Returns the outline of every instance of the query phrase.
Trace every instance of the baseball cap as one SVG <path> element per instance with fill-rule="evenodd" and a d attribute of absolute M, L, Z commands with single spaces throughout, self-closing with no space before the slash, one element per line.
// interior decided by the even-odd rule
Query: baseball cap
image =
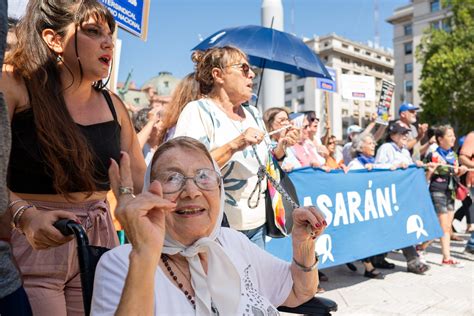
<path fill-rule="evenodd" d="M 420 109 L 421 108 L 417 107 L 410 103 L 404 103 L 400 106 L 399 110 L 399 114 L 405 111 L 408 111 L 415 110 L 415 111 Z"/>
<path fill-rule="evenodd" d="M 394 134 L 398 133 L 403 134 L 408 132 L 412 130 L 402 125 L 398 122 L 396 122 L 389 125 L 388 130 L 389 134 Z"/>
<path fill-rule="evenodd" d="M 354 133 L 361 133 L 363 130 L 360 126 L 356 125 L 352 125 L 347 128 L 347 133 L 348 135 Z"/>

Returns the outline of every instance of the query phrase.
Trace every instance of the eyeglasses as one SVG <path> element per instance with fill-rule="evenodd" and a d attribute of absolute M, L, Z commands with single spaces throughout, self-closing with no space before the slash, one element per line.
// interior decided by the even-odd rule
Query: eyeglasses
<path fill-rule="evenodd" d="M 210 191 L 219 187 L 221 178 L 219 174 L 215 171 L 207 168 L 198 169 L 195 175 L 191 177 L 187 177 L 182 174 L 178 172 L 163 173 L 158 175 L 157 180 L 162 184 L 163 193 L 168 194 L 175 193 L 182 190 L 185 184 L 188 179 L 192 179 L 198 188 L 206 191 Z"/>
<path fill-rule="evenodd" d="M 332 142 L 328 142 L 327 145 L 334 145 L 335 143 L 333 140 Z"/>
<path fill-rule="evenodd" d="M 285 123 L 283 122 L 287 122 L 288 124 L 289 120 L 288 118 L 283 118 L 281 119 L 275 120 L 275 123 L 280 124 Z"/>
<path fill-rule="evenodd" d="M 248 63 L 239 63 L 235 64 L 232 64 L 225 67 L 239 68 L 241 70 L 245 77 L 248 77 L 250 71 L 250 67 Z"/>

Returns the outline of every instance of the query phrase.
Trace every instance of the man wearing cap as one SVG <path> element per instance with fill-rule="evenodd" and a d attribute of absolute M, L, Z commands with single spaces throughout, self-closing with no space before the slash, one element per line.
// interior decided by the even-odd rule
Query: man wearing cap
<path fill-rule="evenodd" d="M 407 148 L 413 155 L 414 159 L 420 160 L 420 155 L 424 155 L 429 145 L 426 144 L 422 146 L 418 144 L 423 138 L 425 136 L 428 129 L 428 124 L 419 124 L 418 128 L 413 124 L 417 122 L 417 112 L 420 108 L 415 106 L 410 103 L 403 103 L 400 107 L 399 112 L 400 120 L 404 125 L 410 129 L 410 133 L 408 135 L 409 139 L 408 141 Z"/>

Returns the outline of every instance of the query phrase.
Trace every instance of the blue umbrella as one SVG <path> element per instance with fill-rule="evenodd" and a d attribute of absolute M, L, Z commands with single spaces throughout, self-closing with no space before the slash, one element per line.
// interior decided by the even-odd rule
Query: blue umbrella
<path fill-rule="evenodd" d="M 332 80 L 331 76 L 315 52 L 314 52 L 299 38 L 291 34 L 260 26 L 250 25 L 223 29 L 213 34 L 204 40 L 192 50 L 205 50 L 215 46 L 220 47 L 229 45 L 240 48 L 248 55 L 250 64 L 260 68 L 268 68 L 278 70 L 297 75 L 301 77 L 318 77 Z"/>

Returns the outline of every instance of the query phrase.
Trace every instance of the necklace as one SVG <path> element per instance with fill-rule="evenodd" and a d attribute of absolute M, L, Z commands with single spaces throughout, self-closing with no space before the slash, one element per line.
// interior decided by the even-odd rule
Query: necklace
<path fill-rule="evenodd" d="M 172 269 L 168 261 L 170 259 L 166 254 L 162 254 L 161 257 L 162 261 L 165 266 L 171 277 L 175 282 L 178 286 L 178 287 L 184 294 L 193 307 L 193 309 L 196 309 L 194 297 L 192 297 L 188 291 L 184 289 L 184 288 L 182 283 L 178 281 L 178 279 L 176 275 Z M 184 276 L 184 273 L 178 268 L 181 272 Z"/>

